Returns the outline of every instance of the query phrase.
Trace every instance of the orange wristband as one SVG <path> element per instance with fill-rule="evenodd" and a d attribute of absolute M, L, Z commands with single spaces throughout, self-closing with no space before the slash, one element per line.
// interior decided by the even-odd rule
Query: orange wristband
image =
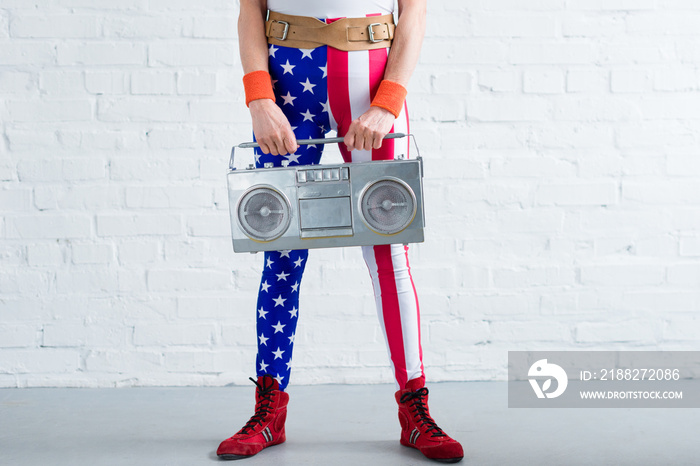
<path fill-rule="evenodd" d="M 402 110 L 407 93 L 405 87 L 398 83 L 387 80 L 382 80 L 375 96 L 370 105 L 386 109 L 391 112 L 397 119 Z"/>
<path fill-rule="evenodd" d="M 243 76 L 243 81 L 246 99 L 246 105 L 249 106 L 250 101 L 261 99 L 270 99 L 276 101 L 272 87 L 271 76 L 267 71 L 261 70 L 248 73 Z"/>

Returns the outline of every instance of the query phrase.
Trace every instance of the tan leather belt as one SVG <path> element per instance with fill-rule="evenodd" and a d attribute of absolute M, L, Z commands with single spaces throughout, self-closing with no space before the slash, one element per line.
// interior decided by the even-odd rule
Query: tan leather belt
<path fill-rule="evenodd" d="M 288 15 L 269 11 L 266 23 L 266 34 L 269 43 L 283 46 L 308 49 L 326 45 L 345 51 L 366 50 L 390 47 L 394 34 L 395 25 L 393 15 L 389 15 L 340 19 L 329 24 L 312 17 Z"/>

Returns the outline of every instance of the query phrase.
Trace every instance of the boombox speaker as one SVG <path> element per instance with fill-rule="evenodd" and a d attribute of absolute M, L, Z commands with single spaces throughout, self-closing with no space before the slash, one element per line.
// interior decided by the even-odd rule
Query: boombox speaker
<path fill-rule="evenodd" d="M 254 168 L 239 170 L 234 167 L 234 153 L 236 148 L 248 148 L 259 147 L 254 143 L 243 143 L 232 149 L 227 178 L 233 247 L 235 252 L 253 252 L 275 250 L 305 249 L 422 242 L 424 223 L 422 184 L 422 159 L 377 161 L 328 165 L 312 165 Z M 342 138 L 299 140 L 299 145 L 312 144 L 341 143 Z M 400 133 L 391 133 L 386 138 L 407 137 Z"/>

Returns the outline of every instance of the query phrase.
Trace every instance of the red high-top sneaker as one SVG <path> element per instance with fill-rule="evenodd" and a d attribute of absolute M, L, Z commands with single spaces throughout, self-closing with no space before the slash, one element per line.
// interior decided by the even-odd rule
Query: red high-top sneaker
<path fill-rule="evenodd" d="M 424 387 L 424 376 L 407 382 L 406 388 L 395 393 L 396 400 L 399 405 L 399 419 L 402 430 L 400 441 L 402 445 L 418 449 L 422 453 L 428 458 L 447 463 L 459 462 L 464 456 L 461 444 L 444 433 L 437 425 L 430 415 L 428 405 L 428 389 Z"/>
<path fill-rule="evenodd" d="M 255 413 L 240 431 L 228 439 L 224 440 L 219 446 L 217 452 L 218 457 L 224 460 L 245 458 L 256 454 L 267 447 L 285 442 L 286 438 L 284 425 L 286 417 L 289 397 L 287 393 L 280 391 L 278 382 L 269 375 L 258 377 L 258 382 L 250 378 L 257 387 L 255 396 L 256 400 Z"/>

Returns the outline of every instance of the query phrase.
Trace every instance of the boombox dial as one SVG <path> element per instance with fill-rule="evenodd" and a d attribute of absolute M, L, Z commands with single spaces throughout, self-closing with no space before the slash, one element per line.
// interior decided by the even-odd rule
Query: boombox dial
<path fill-rule="evenodd" d="M 232 237 L 234 252 L 247 252 L 423 242 L 424 221 L 422 186 L 422 159 L 371 161 L 359 163 L 307 166 L 288 166 L 243 170 L 234 169 L 232 152 L 228 179 Z M 298 140 L 299 144 L 321 144 L 331 142 L 342 142 L 343 138 L 329 138 L 325 140 Z M 245 148 L 255 147 L 255 143 L 245 143 L 236 147 Z M 406 135 L 390 135 L 401 138 Z"/>

